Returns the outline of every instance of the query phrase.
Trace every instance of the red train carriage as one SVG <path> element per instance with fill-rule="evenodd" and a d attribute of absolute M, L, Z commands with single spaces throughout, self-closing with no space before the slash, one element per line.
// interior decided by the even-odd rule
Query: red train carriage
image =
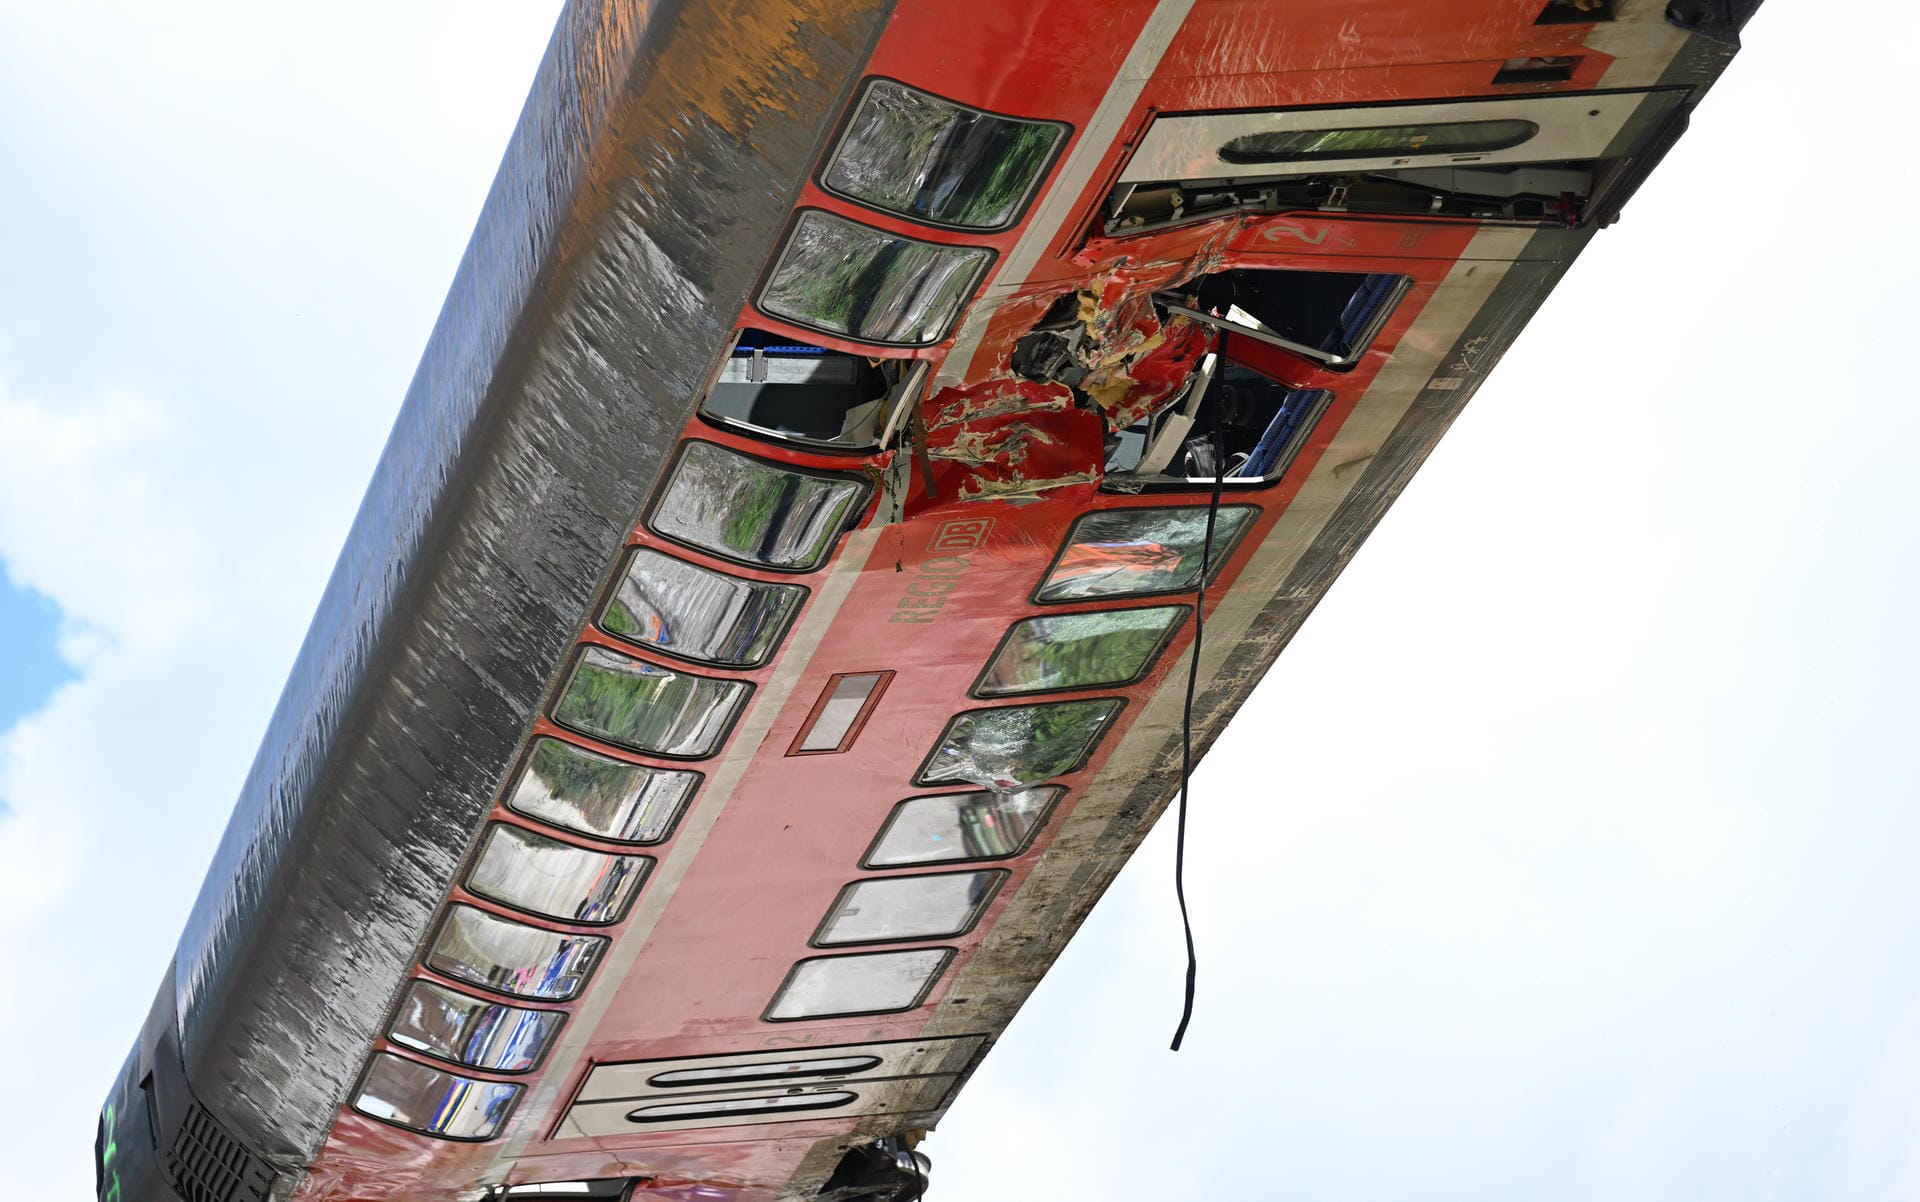
<path fill-rule="evenodd" d="M 412 1199 L 536 1196 L 911 1199 L 927 1186 L 916 1135 L 934 1123 L 1175 791 L 1185 733 L 1205 749 L 1560 275 L 1666 150 L 1729 57 L 1749 5 L 1621 0 L 1122 0 L 950 6 L 870 0 L 761 0 L 637 6 L 608 2 L 566 11 L 423 362 L 158 997 L 100 1120 L 103 1200 Z M 1185 668 L 1204 617 L 1192 712 Z"/>

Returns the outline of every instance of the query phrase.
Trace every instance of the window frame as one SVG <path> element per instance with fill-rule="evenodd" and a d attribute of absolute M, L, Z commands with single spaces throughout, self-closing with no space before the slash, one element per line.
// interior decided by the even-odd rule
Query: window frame
<path fill-rule="evenodd" d="M 1055 119 L 1021 117 L 954 100 L 948 97 L 886 74 L 874 74 L 865 77 L 846 106 L 829 144 L 813 172 L 812 182 L 826 195 L 868 211 L 927 228 L 962 234 L 985 235 L 1002 233 L 1020 227 L 1077 133 L 1073 124 Z M 892 210 L 835 189 L 826 182 L 828 174 L 851 135 L 853 124 L 873 87 L 883 83 L 900 87 L 960 110 L 995 119 L 1056 127 L 1061 132 L 1007 222 L 992 226 L 967 226 L 950 224 Z"/>
<path fill-rule="evenodd" d="M 664 549 L 644 544 L 628 544 L 618 563 L 604 595 L 592 612 L 591 628 L 624 646 L 654 653 L 703 668 L 745 672 L 763 668 L 776 658 L 811 597 L 812 589 L 797 582 L 756 580 L 726 572 L 670 554 Z M 736 664 L 702 659 L 680 653 L 660 644 L 634 642 L 626 636 L 610 629 L 603 620 L 607 611 L 615 602 L 637 559 L 649 553 L 698 571 L 745 583 L 773 588 L 798 590 L 799 595 L 791 611 L 781 623 L 764 656 L 756 661 Z"/>
<path fill-rule="evenodd" d="M 503 811 L 534 825 L 541 831 L 560 831 L 585 839 L 630 848 L 657 847 L 671 841 L 681 820 L 694 803 L 706 781 L 706 773 L 693 768 L 667 767 L 620 759 L 599 749 L 618 746 L 596 739 L 593 747 L 584 746 L 568 738 L 561 737 L 561 733 L 587 739 L 593 738 L 554 723 L 551 732 L 537 731 L 527 739 L 502 792 L 500 806 Z M 652 840 L 630 840 L 560 825 L 542 816 L 523 809 L 515 804 L 519 784 L 530 770 L 536 747 L 543 740 L 550 740 L 576 752 L 630 767 L 665 773 L 677 773 L 692 777 L 692 784 L 674 808 L 661 836 Z M 622 751 L 627 755 L 646 754 Z"/>
<path fill-rule="evenodd" d="M 1006 862 L 1017 859 L 1031 850 L 1038 837 L 1070 790 L 1063 785 L 1043 784 L 1033 786 L 1033 790 L 1052 792 L 1038 817 L 1014 851 L 1002 856 L 966 856 L 955 859 L 926 860 L 903 863 L 877 863 L 873 859 L 905 808 L 917 802 L 945 797 L 994 792 L 980 788 L 921 794 L 898 801 L 891 809 L 860 859 L 860 867 L 865 870 L 881 872 L 960 865 Z"/>
<path fill-rule="evenodd" d="M 1196 593 L 1201 581 L 1178 588 L 1060 598 L 1056 600 L 1043 599 L 1041 594 L 1070 547 L 1075 543 L 1074 533 L 1082 523 L 1095 516 L 1127 510 L 1164 510 L 1189 509 L 1204 512 L 1210 507 L 1205 503 L 1181 505 L 1111 505 L 1084 511 L 1074 517 L 1063 536 L 1059 546 L 1028 596 L 1029 604 L 1047 607 L 1093 603 L 1099 601 L 1126 601 L 1149 598 L 1189 596 Z M 1230 509 L 1248 510 L 1249 518 L 1226 542 L 1221 555 L 1212 562 L 1204 584 L 1211 588 L 1260 520 L 1265 507 L 1254 503 L 1223 503 L 1218 507 L 1222 513 Z"/>
<path fill-rule="evenodd" d="M 934 348 L 952 340 L 958 327 L 1000 258 L 1000 251 L 995 247 L 974 242 L 945 242 L 898 232 L 858 220 L 820 205 L 800 205 L 793 210 L 768 261 L 751 294 L 750 307 L 760 317 L 791 328 L 858 346 L 918 350 Z M 810 324 L 767 307 L 764 302 L 764 295 L 785 259 L 796 231 L 808 215 L 814 213 L 890 238 L 946 250 L 962 250 L 985 255 L 975 278 L 939 336 L 921 341 L 884 341 Z M 888 217 L 894 216 L 882 210 L 867 210 Z"/>
<path fill-rule="evenodd" d="M 680 440 L 667 467 L 648 500 L 641 522 L 649 534 L 672 546 L 682 548 L 717 561 L 773 575 L 808 575 L 825 569 L 832 563 L 846 537 L 867 523 L 877 495 L 873 479 L 863 472 L 796 465 L 752 453 L 713 439 L 686 437 Z M 655 520 L 687 453 L 696 444 L 705 445 L 778 471 L 832 481 L 854 481 L 862 487 L 863 495 L 850 510 L 850 520 L 831 542 L 816 564 L 792 567 L 760 563 L 741 559 L 722 551 L 704 547 L 668 533 L 657 526 Z"/>
<path fill-rule="evenodd" d="M 963 718 L 973 714 L 1003 709 L 1015 709 L 1086 703 L 1091 700 L 1111 701 L 1115 707 L 1102 723 L 1097 733 L 1084 744 L 1079 755 L 1072 765 L 1026 788 L 1039 788 L 1085 770 L 1094 752 L 1127 709 L 1129 698 L 1119 696 L 1084 697 L 1077 696 L 1054 701 L 1035 701 L 1024 698 L 1015 699 L 1011 704 L 979 706 L 955 712 L 942 727 L 930 750 L 917 767 L 911 779 L 915 787 L 954 792 L 992 791 L 976 785 L 972 788 L 951 787 L 974 784 L 964 780 L 929 781 L 924 777 L 947 740 L 948 732 Z"/>
<path fill-rule="evenodd" d="M 600 931 L 555 930 L 532 922 L 523 921 L 518 912 L 496 913 L 489 907 L 499 904 L 478 895 L 464 897 L 455 895 L 444 904 L 416 961 L 419 968 L 458 989 L 471 990 L 520 1002 L 557 1004 L 573 1002 L 585 995 L 603 962 L 612 942 L 610 934 Z M 563 996 L 536 996 L 512 993 L 488 983 L 472 980 L 436 966 L 431 959 L 456 911 L 462 908 L 476 912 L 485 918 L 526 927 L 550 936 L 596 941 L 599 945 L 576 990 Z"/>
<path fill-rule="evenodd" d="M 486 822 L 458 881 L 460 889 L 469 896 L 513 914 L 567 926 L 610 928 L 620 925 L 628 917 L 657 866 L 657 857 L 633 852 L 610 852 L 598 848 L 582 846 L 554 836 L 547 831 L 516 822 L 504 821 L 496 816 Z M 571 850 L 610 858 L 625 858 L 639 861 L 638 878 L 615 917 L 603 921 L 545 913 L 478 889 L 472 881 L 473 873 L 484 860 L 501 828 L 523 832 L 527 836 L 558 844 Z"/>
<path fill-rule="evenodd" d="M 746 712 L 752 703 L 758 685 L 751 680 L 686 671 L 674 665 L 656 664 L 642 656 L 632 655 L 625 646 L 609 646 L 596 642 L 581 642 L 576 645 L 560 685 L 542 716 L 555 727 L 575 736 L 637 755 L 670 761 L 690 763 L 704 762 L 721 757 Z M 559 717 L 560 705 L 570 689 L 577 673 L 592 650 L 600 650 L 658 668 L 669 673 L 742 686 L 745 690 L 733 714 L 709 751 L 699 754 L 684 754 L 633 746 L 608 736 L 576 727 Z"/>
<path fill-rule="evenodd" d="M 572 1014 L 564 1008 L 551 1008 L 535 1005 L 523 1005 L 485 997 L 455 986 L 437 977 L 415 975 L 408 977 L 395 1009 L 385 1028 L 384 1041 L 405 1051 L 459 1068 L 477 1072 L 516 1076 L 523 1076 L 539 1072 L 559 1039 Z M 468 998 L 485 1006 L 497 1006 L 560 1016 L 551 1037 L 542 1044 L 539 1054 L 526 1069 L 509 1069 L 480 1066 L 446 1057 L 433 1048 L 417 1048 L 396 1039 L 394 1033 L 400 1011 L 415 989 L 425 985 L 458 996 Z"/>
<path fill-rule="evenodd" d="M 789 757 L 840 754 L 848 751 L 860 735 L 897 674 L 894 670 L 838 672 L 830 675 L 813 705 L 808 711 L 785 754 Z M 868 676 L 878 678 L 838 744 L 830 748 L 807 749 L 802 746 L 815 727 L 833 697 L 837 685 L 841 680 Z"/>
<path fill-rule="evenodd" d="M 922 1007 L 952 966 L 959 949 L 948 946 L 903 948 L 896 951 L 862 951 L 804 957 L 791 965 L 760 1015 L 760 1021 L 770 1023 L 816 1022 L 845 1018 L 887 1014 L 909 1013 Z M 869 956 L 932 952 L 943 953 L 938 963 L 910 1004 L 896 1008 L 840 1011 L 783 1017 L 774 1017 L 772 1012 L 804 966 L 824 960 Z"/>
<path fill-rule="evenodd" d="M 1051 611 L 1028 615 L 1013 622 L 1003 634 L 979 672 L 967 695 L 977 700 L 992 701 L 1039 696 L 1066 695 L 1132 687 L 1151 675 L 1170 644 L 1190 619 L 1193 607 L 1191 603 L 1126 605 L 1075 611 Z M 983 692 L 987 677 L 1022 625 L 1039 620 L 1102 613 L 1124 612 L 1133 609 L 1173 609 L 1181 612 L 1166 627 L 1139 670 L 1126 679 L 1101 683 L 1015 691 Z M 1132 594 L 1107 599 L 1131 600 Z"/>
<path fill-rule="evenodd" d="M 805 453 L 865 460 L 883 453 L 897 441 L 909 418 L 909 410 L 923 401 L 932 378 L 931 362 L 916 355 L 870 356 L 908 364 L 898 385 L 884 397 L 886 418 L 876 443 L 855 445 L 820 441 L 780 431 L 708 411 L 707 407 L 741 335 L 747 329 L 761 330 L 761 326 L 736 326 L 720 364 L 704 388 L 694 413 L 704 424 L 733 435 Z"/>
<path fill-rule="evenodd" d="M 482 1144 L 498 1139 L 512 1120 L 527 1093 L 527 1083 L 518 1081 L 500 1081 L 465 1073 L 450 1072 L 438 1062 L 431 1063 L 402 1054 L 397 1048 L 375 1048 L 359 1077 L 346 1104 L 353 1112 L 389 1126 L 443 1142 L 470 1144 Z M 365 1093 L 375 1065 L 382 1056 L 469 1082 L 513 1089 L 514 1095 L 505 1115 L 492 1133 L 484 1136 L 457 1136 L 413 1126 L 397 1119 L 374 1114 L 360 1107 L 360 1100 Z"/>
<path fill-rule="evenodd" d="M 925 943 L 964 938 L 976 928 L 984 915 L 1006 886 L 1012 872 L 1007 868 L 964 868 L 948 871 L 944 865 L 938 871 L 896 873 L 862 877 L 842 884 L 808 940 L 808 946 L 822 950 Z M 963 924 L 956 930 L 926 934 L 824 942 L 829 926 L 834 922 L 842 905 L 859 889 L 881 883 L 942 876 L 961 877 L 984 876 L 990 879 L 990 886 L 980 900 L 974 903 Z"/>

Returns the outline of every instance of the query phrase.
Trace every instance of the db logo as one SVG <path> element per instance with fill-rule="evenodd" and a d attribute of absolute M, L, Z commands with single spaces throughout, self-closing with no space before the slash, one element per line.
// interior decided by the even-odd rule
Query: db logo
<path fill-rule="evenodd" d="M 985 518 L 952 520 L 942 523 L 936 530 L 928 546 L 929 554 L 957 554 L 976 549 L 984 543 L 993 526 L 993 518 Z"/>

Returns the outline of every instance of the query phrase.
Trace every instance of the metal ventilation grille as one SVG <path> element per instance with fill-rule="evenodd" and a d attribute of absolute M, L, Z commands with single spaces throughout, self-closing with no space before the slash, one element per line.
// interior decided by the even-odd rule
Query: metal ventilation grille
<path fill-rule="evenodd" d="M 273 1173 L 229 1134 L 203 1107 L 194 1101 L 180 1125 L 164 1160 L 169 1181 L 186 1202 L 268 1202 Z"/>

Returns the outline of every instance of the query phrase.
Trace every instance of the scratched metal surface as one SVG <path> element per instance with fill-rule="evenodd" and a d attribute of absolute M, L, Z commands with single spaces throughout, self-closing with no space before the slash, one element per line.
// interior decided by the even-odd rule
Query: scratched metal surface
<path fill-rule="evenodd" d="M 202 1100 L 254 1149 L 295 1174 L 314 1154 L 351 1086 L 513 751 L 664 461 L 891 6 L 889 0 L 579 1 L 564 12 L 392 433 L 179 944 L 176 988 L 188 1074 Z"/>

